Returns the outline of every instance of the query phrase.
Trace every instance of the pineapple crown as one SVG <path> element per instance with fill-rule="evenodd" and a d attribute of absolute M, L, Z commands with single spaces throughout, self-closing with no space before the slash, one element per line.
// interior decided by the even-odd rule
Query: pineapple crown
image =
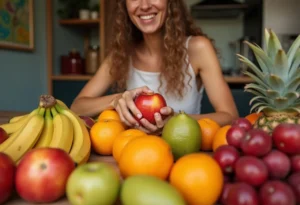
<path fill-rule="evenodd" d="M 300 113 L 300 58 L 300 35 L 298 36 L 289 49 L 288 54 L 284 51 L 280 42 L 276 34 L 272 30 L 265 29 L 265 42 L 266 48 L 264 50 L 256 44 L 253 44 L 247 41 L 244 42 L 251 48 L 258 63 L 259 67 L 245 57 L 239 54 L 236 54 L 241 62 L 245 63 L 252 72 L 244 71 L 244 74 L 252 78 L 254 82 L 250 83 L 245 86 L 245 91 L 253 94 L 256 96 L 250 100 L 250 106 L 255 100 L 256 102 L 251 108 L 251 112 L 255 109 L 257 113 L 262 111 L 271 113 L 276 112 L 295 112 Z"/>

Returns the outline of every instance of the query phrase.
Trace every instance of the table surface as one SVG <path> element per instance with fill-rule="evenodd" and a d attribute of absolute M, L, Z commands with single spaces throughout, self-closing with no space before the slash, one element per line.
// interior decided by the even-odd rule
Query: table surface
<path fill-rule="evenodd" d="M 89 162 L 105 162 L 112 165 L 115 168 L 118 173 L 120 173 L 116 162 L 112 156 L 102 156 L 95 154 L 91 154 Z M 6 123 L 11 117 L 21 115 L 26 114 L 25 112 L 5 111 L 0 111 L 0 124 Z M 6 203 L 3 205 L 34 205 L 33 203 L 29 203 L 21 199 L 17 196 L 15 197 L 13 197 Z M 70 205 L 66 197 L 64 197 L 59 200 L 53 203 L 43 204 L 46 205 Z M 120 204 L 118 201 L 117 204 Z"/>

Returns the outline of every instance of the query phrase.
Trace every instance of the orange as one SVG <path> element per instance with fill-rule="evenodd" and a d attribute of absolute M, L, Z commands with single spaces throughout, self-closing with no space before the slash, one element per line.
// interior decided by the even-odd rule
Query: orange
<path fill-rule="evenodd" d="M 248 120 L 249 120 L 252 125 L 253 125 L 258 118 L 262 115 L 261 111 L 260 113 L 252 113 L 244 117 Z"/>
<path fill-rule="evenodd" d="M 226 137 L 226 134 L 229 129 L 230 129 L 231 125 L 226 125 L 222 127 L 216 132 L 216 133 L 214 137 L 213 144 L 213 151 L 215 151 L 219 146 L 228 144 Z"/>
<path fill-rule="evenodd" d="M 148 135 L 133 139 L 125 146 L 122 152 L 121 156 L 119 160 L 119 167 L 121 175 L 124 179 L 130 176 L 141 174 L 153 176 L 157 177 L 161 179 L 166 180 L 169 175 L 174 159 L 172 154 L 171 147 L 161 138 L 157 136 L 153 135 Z"/>
<path fill-rule="evenodd" d="M 207 118 L 202 118 L 204 119 L 199 119 L 198 122 L 200 126 L 201 130 L 201 150 L 206 151 L 211 151 L 212 149 L 213 140 L 216 133 L 220 128 L 220 126 L 218 123 L 211 119 Z"/>
<path fill-rule="evenodd" d="M 121 121 L 120 117 L 117 111 L 116 110 L 112 110 L 109 109 L 105 110 L 99 114 L 98 119 L 98 121 L 103 120 L 116 120 Z"/>
<path fill-rule="evenodd" d="M 115 139 L 113 143 L 113 147 L 112 152 L 114 159 L 118 162 L 121 155 L 123 149 L 127 144 L 129 142 L 133 139 L 134 139 L 141 136 L 147 135 L 146 133 L 140 130 L 136 129 L 129 129 L 120 133 Z"/>
<path fill-rule="evenodd" d="M 192 153 L 194 154 L 189 154 L 182 157 L 177 161 L 175 163 L 171 171 L 170 176 L 170 184 L 174 186 L 183 196 L 189 205 L 212 205 L 216 203 L 221 194 L 223 185 L 223 175 L 220 167 L 216 161 L 212 157 L 207 154 L 201 153 Z"/>
<path fill-rule="evenodd" d="M 121 122 L 116 120 L 103 120 L 96 122 L 92 127 L 90 131 L 91 143 L 93 148 L 96 153 L 104 155 L 111 155 L 112 153 L 113 142 L 118 135 L 125 130 L 125 129 Z"/>

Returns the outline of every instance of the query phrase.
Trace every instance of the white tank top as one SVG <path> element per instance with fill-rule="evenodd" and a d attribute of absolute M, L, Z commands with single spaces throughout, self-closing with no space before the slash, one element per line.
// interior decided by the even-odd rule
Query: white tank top
<path fill-rule="evenodd" d="M 187 56 L 188 67 L 188 71 L 191 75 L 191 79 L 189 83 L 190 75 L 185 75 L 184 80 L 185 84 L 187 85 L 184 90 L 184 94 L 183 98 L 179 99 L 173 96 L 166 95 L 165 90 L 165 85 L 166 83 L 163 78 L 161 89 L 159 90 L 160 81 L 159 83 L 159 72 L 152 72 L 142 71 L 138 69 L 133 67 L 131 60 L 130 61 L 130 67 L 129 74 L 127 82 L 127 90 L 129 90 L 140 87 L 144 86 L 148 87 L 155 92 L 159 92 L 165 99 L 168 106 L 173 108 L 175 112 L 179 112 L 181 110 L 188 114 L 200 114 L 201 110 L 201 99 L 202 101 L 204 87 L 202 86 L 198 91 L 197 87 L 196 76 L 194 71 L 189 61 Z M 186 48 L 188 48 L 188 44 L 191 36 L 189 36 L 186 41 Z"/>

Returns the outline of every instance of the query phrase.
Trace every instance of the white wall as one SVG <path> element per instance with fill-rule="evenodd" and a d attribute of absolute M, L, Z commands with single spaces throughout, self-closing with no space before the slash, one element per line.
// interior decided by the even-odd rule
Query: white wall
<path fill-rule="evenodd" d="M 300 34 L 300 0 L 264 0 L 264 13 L 263 20 L 264 28 L 272 28 L 276 33 L 281 34 Z"/>

